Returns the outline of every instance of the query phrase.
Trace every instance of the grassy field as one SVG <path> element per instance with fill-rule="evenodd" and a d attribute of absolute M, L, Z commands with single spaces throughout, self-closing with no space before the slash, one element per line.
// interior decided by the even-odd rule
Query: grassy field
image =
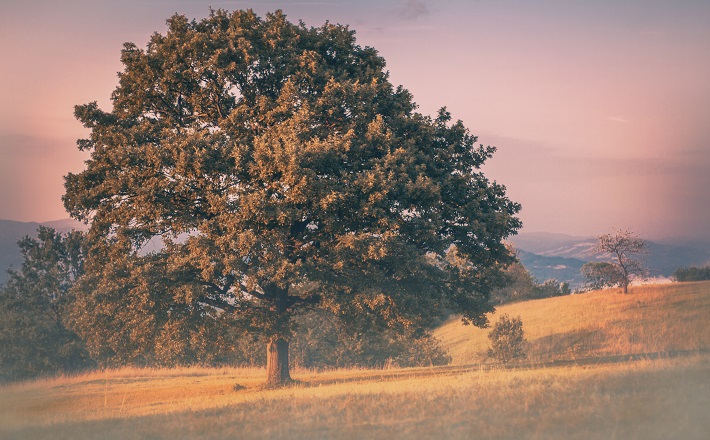
<path fill-rule="evenodd" d="M 503 306 L 499 312 L 522 316 L 531 358 L 512 368 L 498 367 L 485 357 L 488 331 L 462 326 L 453 320 L 436 332 L 455 359 L 449 367 L 377 370 L 295 371 L 296 385 L 281 389 L 263 390 L 264 370 L 252 369 L 121 369 L 0 386 L 0 439 L 13 439 L 231 438 L 480 438 L 705 439 L 710 431 L 710 357 L 707 353 L 710 318 L 710 282 L 634 288 L 632 295 L 622 295 L 608 291 Z"/>
<path fill-rule="evenodd" d="M 531 362 L 543 362 L 562 359 L 573 360 L 635 354 L 671 353 L 675 352 L 705 350 L 710 349 L 710 282 L 638 286 L 632 287 L 629 294 L 619 294 L 617 289 L 509 304 L 499 307 L 497 313 L 489 318 L 493 325 L 501 313 L 521 317 L 526 338 L 529 342 L 528 353 Z M 465 326 L 457 319 L 452 319 L 435 331 L 435 336 L 440 339 L 448 350 L 454 364 L 480 363 L 487 361 L 487 352 L 490 342 L 487 337 L 489 330 Z"/>

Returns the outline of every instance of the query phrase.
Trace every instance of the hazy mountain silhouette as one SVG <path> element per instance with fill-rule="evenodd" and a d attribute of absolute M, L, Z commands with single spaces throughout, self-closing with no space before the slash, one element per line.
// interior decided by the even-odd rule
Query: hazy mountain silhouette
<path fill-rule="evenodd" d="M 604 260 L 590 252 L 595 241 L 593 237 L 576 236 L 545 232 L 524 232 L 510 239 L 519 250 L 519 257 L 522 263 L 539 282 L 552 278 L 569 283 L 574 287 L 584 283 L 579 269 L 587 262 Z M 677 243 L 670 239 L 662 242 L 648 241 L 650 253 L 646 258 L 646 264 L 653 276 L 670 276 L 677 268 L 694 265 L 699 266 L 710 264 L 710 243 L 688 243 L 681 241 Z M 24 236 L 35 236 L 39 224 L 50 227 L 62 232 L 67 232 L 73 229 L 86 230 L 88 226 L 71 219 L 63 219 L 54 221 L 40 223 L 36 222 L 20 222 L 8 220 L 0 220 L 0 285 L 7 280 L 7 269 L 12 268 L 18 269 L 23 262 L 17 243 Z M 154 251 L 160 248 L 160 241 L 151 242 L 145 247 L 149 251 Z"/>
<path fill-rule="evenodd" d="M 594 237 L 586 237 L 544 232 L 523 233 L 513 237 L 512 241 L 519 250 L 519 257 L 524 266 L 541 282 L 547 279 L 552 278 L 578 285 L 584 282 L 579 270 L 584 263 L 591 261 L 603 261 L 607 259 L 603 256 L 595 255 L 591 250 L 595 243 Z M 710 247 L 707 243 L 697 242 L 692 245 L 684 244 L 676 244 L 670 239 L 661 243 L 654 241 L 648 241 L 649 254 L 644 257 L 646 266 L 654 277 L 668 277 L 680 267 L 694 266 L 701 266 L 710 263 Z"/>

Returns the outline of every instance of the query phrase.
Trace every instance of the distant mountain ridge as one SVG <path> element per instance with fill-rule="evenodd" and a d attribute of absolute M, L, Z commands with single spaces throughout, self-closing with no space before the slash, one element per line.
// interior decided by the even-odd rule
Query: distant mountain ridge
<path fill-rule="evenodd" d="M 590 261 L 602 261 L 603 257 L 592 254 L 591 250 L 596 240 L 592 237 L 588 237 L 546 232 L 523 232 L 510 239 L 519 251 L 519 259 L 528 270 L 540 283 L 552 277 L 562 282 L 567 282 L 573 287 L 581 285 L 584 281 L 580 272 L 581 266 Z M 41 225 L 51 227 L 61 232 L 67 232 L 73 229 L 86 231 L 89 226 L 72 219 L 62 219 L 48 222 L 22 222 L 7 220 L 0 220 L 0 285 L 7 280 L 7 269 L 21 267 L 22 257 L 16 242 L 25 236 L 36 236 L 37 228 Z M 664 242 L 648 241 L 650 253 L 646 258 L 646 265 L 651 271 L 651 275 L 668 277 L 679 267 L 710 265 L 710 245 L 703 243 L 697 243 L 697 247 L 684 243 L 676 244 L 669 240 Z"/>
<path fill-rule="evenodd" d="M 580 286 L 585 282 L 581 274 L 581 267 L 587 262 L 579 259 L 551 256 L 545 256 L 518 249 L 518 258 L 525 268 L 541 283 L 549 279 L 555 279 L 561 282 L 566 282 L 573 288 Z"/>
<path fill-rule="evenodd" d="M 540 232 L 523 232 L 511 237 L 510 241 L 513 242 L 518 249 L 524 249 L 525 251 L 541 255 L 556 255 L 556 249 L 563 253 L 563 250 L 585 242 L 594 243 L 594 237 L 576 236 L 558 233 Z"/>
<path fill-rule="evenodd" d="M 560 281 L 568 282 L 573 286 L 582 284 L 584 281 L 579 270 L 584 263 L 592 261 L 604 261 L 609 259 L 591 252 L 596 240 L 592 237 L 586 237 L 544 232 L 524 232 L 510 239 L 519 251 L 519 258 L 528 271 L 541 282 L 550 278 L 554 278 Z M 700 266 L 710 263 L 710 247 L 703 243 L 697 243 L 698 248 L 685 244 L 672 244 L 668 242 L 661 243 L 647 240 L 649 254 L 644 257 L 646 267 L 650 270 L 652 277 L 670 277 L 679 267 Z"/>

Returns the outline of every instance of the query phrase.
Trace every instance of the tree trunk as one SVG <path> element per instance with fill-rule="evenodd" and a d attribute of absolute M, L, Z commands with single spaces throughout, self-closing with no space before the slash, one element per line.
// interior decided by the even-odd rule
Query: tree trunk
<path fill-rule="evenodd" d="M 289 347 L 289 342 L 281 338 L 269 341 L 267 345 L 267 387 L 276 387 L 284 385 L 292 381 L 290 376 L 288 355 Z"/>

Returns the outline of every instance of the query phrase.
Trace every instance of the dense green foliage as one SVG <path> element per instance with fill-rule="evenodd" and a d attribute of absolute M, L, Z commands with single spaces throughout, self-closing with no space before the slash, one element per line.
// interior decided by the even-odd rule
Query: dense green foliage
<path fill-rule="evenodd" d="M 84 238 L 80 232 L 60 234 L 50 228 L 40 226 L 37 238 L 25 237 L 18 244 L 25 260 L 19 271 L 9 271 L 9 281 L 0 290 L 0 371 L 0 380 L 20 379 L 46 374 L 72 371 L 93 365 L 82 341 L 69 327 L 67 317 L 72 300 L 71 287 L 83 271 L 82 245 Z"/>
<path fill-rule="evenodd" d="M 710 280 L 710 266 L 698 267 L 692 266 L 687 267 L 683 267 L 676 270 L 672 276 L 673 279 L 680 282 L 699 281 Z"/>
<path fill-rule="evenodd" d="M 502 241 L 519 228 L 519 205 L 507 199 L 504 187 L 487 179 L 479 169 L 496 149 L 476 145 L 477 138 L 442 109 L 435 119 L 417 113 L 410 93 L 389 83 L 384 61 L 373 48 L 360 48 L 348 27 L 328 24 L 315 28 L 290 23 L 280 11 L 261 19 L 250 11 L 217 11 L 198 23 L 177 14 L 168 20 L 167 34 L 153 34 L 145 51 L 130 43 L 124 45 L 119 85 L 112 94 L 113 109 L 107 113 L 93 103 L 76 107 L 76 116 L 91 132 L 78 146 L 91 154 L 84 172 L 67 175 L 64 203 L 73 218 L 91 221 L 85 276 L 76 288 L 77 308 L 72 321 L 94 356 L 106 361 L 133 362 L 154 345 L 157 359 L 206 357 L 223 341 L 229 345 L 225 327 L 274 341 L 292 338 L 296 317 L 309 310 L 323 309 L 352 329 L 368 326 L 401 334 L 420 335 L 444 309 L 461 314 L 466 321 L 485 326 L 489 292 L 501 282 L 500 269 L 513 260 Z M 158 236 L 164 245 L 149 252 L 146 246 Z"/>
<path fill-rule="evenodd" d="M 526 341 L 524 337 L 523 323 L 520 317 L 510 318 L 507 314 L 503 314 L 494 325 L 488 336 L 491 342 L 491 346 L 488 355 L 505 364 L 515 360 L 526 358 L 525 347 Z"/>

